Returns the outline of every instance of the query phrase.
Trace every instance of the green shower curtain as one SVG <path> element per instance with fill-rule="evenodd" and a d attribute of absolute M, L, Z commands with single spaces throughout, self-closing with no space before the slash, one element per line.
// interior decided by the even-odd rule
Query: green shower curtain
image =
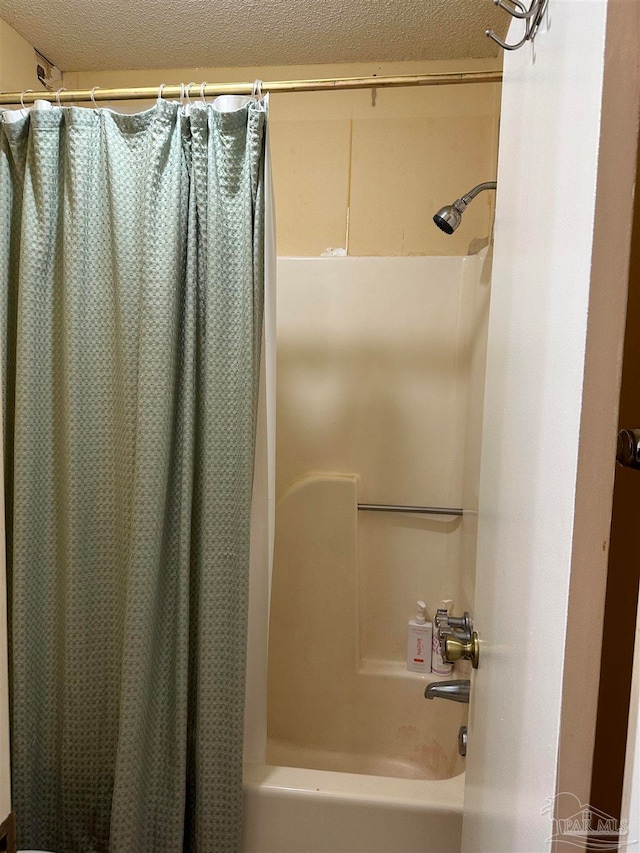
<path fill-rule="evenodd" d="M 79 108 L 34 110 L 17 121 L 0 123 L 0 261 L 11 673 L 13 797 L 21 847 L 68 853 L 227 853 L 238 849 L 240 833 L 249 528 L 263 308 L 264 166 L 265 105 L 253 100 L 230 111 L 160 101 L 153 109 L 133 115 Z"/>

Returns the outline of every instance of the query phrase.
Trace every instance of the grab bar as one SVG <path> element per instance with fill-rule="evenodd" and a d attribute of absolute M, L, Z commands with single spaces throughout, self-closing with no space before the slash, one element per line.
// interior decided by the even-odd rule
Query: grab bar
<path fill-rule="evenodd" d="M 417 506 L 399 505 L 358 503 L 357 507 L 359 511 L 395 512 L 398 513 L 409 513 L 431 515 L 444 515 L 463 516 L 463 508 L 430 507 L 428 506 Z"/>

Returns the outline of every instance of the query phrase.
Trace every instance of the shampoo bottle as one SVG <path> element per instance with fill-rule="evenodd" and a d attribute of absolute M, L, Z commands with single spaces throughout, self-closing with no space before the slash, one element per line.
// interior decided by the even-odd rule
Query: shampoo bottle
<path fill-rule="evenodd" d="M 438 623 L 443 622 L 447 625 L 452 602 L 451 600 L 443 600 L 437 610 L 432 641 L 432 650 L 431 669 L 434 674 L 443 675 L 452 675 L 454 664 L 444 660 L 441 653 L 441 649 L 438 634 Z"/>
<path fill-rule="evenodd" d="M 415 617 L 408 622 L 407 669 L 414 672 L 425 673 L 431 673 L 432 624 L 426 619 L 426 605 L 424 601 L 417 601 L 418 611 Z"/>

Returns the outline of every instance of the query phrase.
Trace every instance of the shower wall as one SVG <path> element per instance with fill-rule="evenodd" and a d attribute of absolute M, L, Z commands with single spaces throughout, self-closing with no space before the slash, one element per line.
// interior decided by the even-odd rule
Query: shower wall
<path fill-rule="evenodd" d="M 406 625 L 417 599 L 424 598 L 431 613 L 442 598 L 453 598 L 455 611 L 472 608 L 475 555 L 475 527 L 489 286 L 490 259 L 486 251 L 469 257 L 280 259 L 278 273 L 277 493 L 280 498 L 309 475 L 325 474 L 356 475 L 359 502 L 465 507 L 464 519 L 359 512 L 357 516 L 357 553 L 354 557 L 353 590 L 358 635 L 357 664 L 405 671 Z M 313 600 L 308 603 L 313 618 L 332 618 L 329 613 L 317 615 Z"/>
<path fill-rule="evenodd" d="M 439 678 L 406 671 L 406 627 L 417 599 L 424 598 L 431 616 L 442 598 L 453 598 L 455 611 L 473 610 L 478 476 L 491 259 L 486 251 L 465 257 L 280 259 L 278 269 L 277 506 L 269 650 L 267 764 L 426 780 L 454 778 L 464 767 L 456 749 L 458 727 L 466 723 L 467 705 L 423 700 L 424 683 Z M 464 506 L 463 518 L 358 511 L 357 503 Z M 456 665 L 458 676 L 469 676 L 468 662 Z"/>
<path fill-rule="evenodd" d="M 501 85 L 497 83 L 379 90 L 374 98 L 371 91 L 284 94 L 271 96 L 271 137 L 277 212 L 278 256 L 318 256 L 328 248 L 340 248 L 355 256 L 464 255 L 475 252 L 489 234 L 495 194 L 482 194 L 466 212 L 462 227 L 447 239 L 430 223 L 433 212 L 479 182 L 495 178 Z M 163 82 L 266 80 L 444 72 L 495 68 L 498 60 L 468 60 L 267 67 L 195 68 L 65 73 L 64 84 L 67 88 L 102 86 L 158 85 Z M 113 106 L 122 111 L 138 111 L 145 103 L 123 102 Z"/>
<path fill-rule="evenodd" d="M 424 682 L 439 678 L 406 671 L 406 627 L 417 599 L 424 598 L 432 615 L 441 598 L 452 598 L 456 612 L 473 609 L 479 442 L 481 424 L 491 259 L 486 251 L 468 257 L 280 259 L 278 271 L 277 506 L 268 672 L 268 764 L 417 779 L 449 779 L 464 769 L 456 749 L 458 727 L 466 723 L 466 705 L 423 700 Z M 464 506 L 463 518 L 357 511 L 357 503 Z M 457 666 L 458 675 L 468 675 L 468 663 Z"/>

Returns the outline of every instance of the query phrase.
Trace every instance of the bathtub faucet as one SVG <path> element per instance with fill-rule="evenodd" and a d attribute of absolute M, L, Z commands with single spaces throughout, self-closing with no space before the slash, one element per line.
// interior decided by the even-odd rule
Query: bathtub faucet
<path fill-rule="evenodd" d="M 437 682 L 432 682 L 426 686 L 424 695 L 426 699 L 441 698 L 463 703 L 469 703 L 470 687 L 470 680 L 460 679 L 456 680 Z"/>

